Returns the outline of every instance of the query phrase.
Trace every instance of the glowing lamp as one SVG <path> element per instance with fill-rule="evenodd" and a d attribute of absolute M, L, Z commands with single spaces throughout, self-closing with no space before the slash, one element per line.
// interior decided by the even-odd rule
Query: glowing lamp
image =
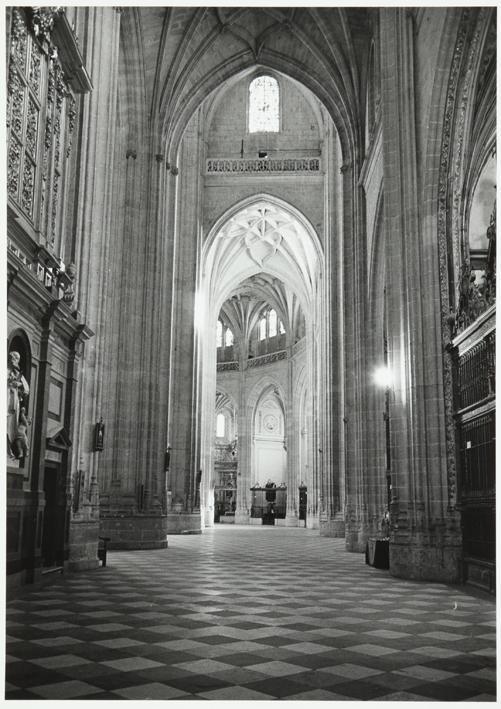
<path fill-rule="evenodd" d="M 393 375 L 391 370 L 386 366 L 379 366 L 374 372 L 373 378 L 376 385 L 382 388 L 388 389 L 392 387 L 393 383 Z"/>

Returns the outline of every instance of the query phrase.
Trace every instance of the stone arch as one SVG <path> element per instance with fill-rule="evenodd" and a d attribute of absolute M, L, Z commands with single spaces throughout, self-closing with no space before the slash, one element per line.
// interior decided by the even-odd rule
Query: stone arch
<path fill-rule="evenodd" d="M 208 102 L 205 119 L 206 133 L 210 128 L 214 115 L 218 109 L 226 93 L 246 76 L 249 82 L 254 78 L 260 75 L 268 74 L 276 78 L 279 83 L 280 92 L 282 95 L 283 87 L 282 82 L 284 78 L 292 83 L 300 92 L 308 106 L 312 111 L 316 119 L 319 135 L 323 135 L 325 131 L 324 123 L 325 123 L 322 113 L 317 101 L 313 100 L 314 95 L 306 86 L 293 78 L 282 73 L 256 65 L 255 67 L 246 69 L 233 75 L 221 86 L 215 89 L 211 95 L 205 100 Z"/>
<path fill-rule="evenodd" d="M 239 73 L 243 70 L 251 71 L 255 66 L 255 62 L 250 58 L 239 63 L 240 65 L 219 66 L 208 76 L 203 77 L 195 86 L 188 100 L 184 101 L 176 118 L 171 120 L 171 125 L 164 126 L 163 137 L 167 159 L 173 164 L 177 164 L 177 155 L 182 135 L 189 119 L 209 95 L 223 83 L 232 77 L 235 73 Z M 350 156 L 355 152 L 356 138 L 355 133 L 349 124 L 348 119 L 338 107 L 345 103 L 340 97 L 339 104 L 335 102 L 320 81 L 313 78 L 299 63 L 290 58 L 272 57 L 268 65 L 263 65 L 273 71 L 277 71 L 305 86 L 320 100 L 333 120 L 339 137 L 344 161 L 349 162 Z"/>
<path fill-rule="evenodd" d="M 267 392 L 272 390 L 278 392 L 277 396 L 282 403 L 284 418 L 286 414 L 285 409 L 285 401 L 286 403 L 285 393 L 282 385 L 276 378 L 269 374 L 265 374 L 261 380 L 255 384 L 248 396 L 246 404 L 247 414 L 253 419 L 259 402 Z"/>
<path fill-rule="evenodd" d="M 257 479 L 263 484 L 259 461 L 264 462 L 259 452 L 264 453 L 264 460 L 265 464 L 269 455 L 274 460 L 276 465 L 283 466 L 283 470 L 277 471 L 275 478 L 270 477 L 270 470 L 267 476 L 275 482 L 286 482 L 282 478 L 286 473 L 285 461 L 287 454 L 286 438 L 287 418 L 287 408 L 283 388 L 273 376 L 267 375 L 255 385 L 247 401 L 247 410 L 251 427 L 251 434 L 252 438 L 250 466 L 252 478 Z M 258 425 L 258 415 L 262 414 L 261 408 L 270 398 L 281 413 L 282 425 L 274 435 L 272 432 L 273 441 L 263 441 L 264 432 Z M 276 418 L 272 407 L 263 418 L 263 429 L 266 418 Z M 265 450 L 261 450 L 264 444 Z"/>
<path fill-rule="evenodd" d="M 8 340 L 8 353 L 15 351 L 19 352 L 21 358 L 20 361 L 20 368 L 29 385 L 31 378 L 32 349 L 29 335 L 21 328 L 17 328 L 9 333 Z"/>
<path fill-rule="evenodd" d="M 268 193 L 256 193 L 235 204 L 216 219 L 209 231 L 204 243 L 202 251 L 202 263 L 205 276 L 207 276 L 207 267 L 210 261 L 217 237 L 226 224 L 244 210 L 261 202 L 267 202 L 286 212 L 301 225 L 310 240 L 311 246 L 317 260 L 317 273 L 321 273 L 324 267 L 323 250 L 319 237 L 309 219 L 298 209 L 286 201 Z M 226 292 L 221 294 L 214 304 L 214 312 L 218 312 L 227 296 Z M 302 307 L 304 312 L 308 311 L 312 303 L 305 303 L 303 298 Z"/>

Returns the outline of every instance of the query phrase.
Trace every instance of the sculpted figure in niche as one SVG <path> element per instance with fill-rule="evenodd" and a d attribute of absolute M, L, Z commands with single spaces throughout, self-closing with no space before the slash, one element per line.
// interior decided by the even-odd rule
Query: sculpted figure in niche
<path fill-rule="evenodd" d="M 11 448 L 15 459 L 20 459 L 26 457 L 28 454 L 29 447 L 27 433 L 29 422 L 25 413 L 25 407 L 21 406 L 19 414 L 19 421 L 16 434 L 13 442 Z"/>
<path fill-rule="evenodd" d="M 20 354 L 13 350 L 9 355 L 7 393 L 7 427 L 8 449 L 11 458 L 19 459 L 24 456 L 22 455 L 23 445 L 19 443 L 23 437 L 26 438 L 26 434 L 28 422 L 25 415 L 25 409 L 22 405 L 25 401 L 29 393 L 29 387 L 27 382 L 20 370 L 19 366 L 20 362 Z M 20 425 L 24 430 L 19 431 Z M 27 439 L 26 441 L 26 451 L 27 449 Z"/>

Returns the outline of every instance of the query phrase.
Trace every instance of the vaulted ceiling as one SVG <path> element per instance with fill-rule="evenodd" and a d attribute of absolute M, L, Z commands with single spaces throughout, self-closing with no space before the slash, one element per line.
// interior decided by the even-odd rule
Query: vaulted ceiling
<path fill-rule="evenodd" d="M 369 47 L 371 10 L 364 8 L 271 8 L 225 7 L 195 8 L 185 7 L 123 8 L 123 25 L 136 27 L 133 37 L 129 31 L 123 33 L 124 52 L 137 57 L 136 64 L 141 75 L 140 90 L 149 111 L 153 132 L 166 148 L 168 158 L 174 158 L 180 139 L 189 119 L 205 99 L 226 80 L 252 67 L 261 66 L 284 73 L 308 87 L 324 104 L 334 120 L 344 151 L 354 153 L 359 145 L 363 111 L 363 76 L 360 68 L 365 65 Z"/>

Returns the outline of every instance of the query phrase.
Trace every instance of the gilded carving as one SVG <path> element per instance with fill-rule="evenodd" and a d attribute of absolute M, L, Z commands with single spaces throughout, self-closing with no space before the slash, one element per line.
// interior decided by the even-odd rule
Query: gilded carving
<path fill-rule="evenodd" d="M 28 101 L 28 106 L 26 128 L 26 149 L 35 160 L 37 150 L 38 124 L 38 109 L 33 100 L 30 97 Z"/>
<path fill-rule="evenodd" d="M 16 70 L 11 68 L 9 84 L 10 114 L 10 124 L 11 130 L 15 132 L 19 138 L 22 134 L 22 125 L 24 96 L 24 88 L 18 73 Z"/>
<path fill-rule="evenodd" d="M 55 239 L 58 202 L 59 178 L 59 174 L 56 172 L 53 179 L 52 196 L 51 224 L 50 229 L 50 239 L 51 243 L 54 243 Z"/>
<path fill-rule="evenodd" d="M 29 82 L 32 89 L 38 97 L 40 92 L 41 72 L 41 54 L 37 45 L 33 41 L 31 44 L 30 64 L 29 75 Z"/>
<path fill-rule="evenodd" d="M 18 191 L 19 178 L 20 174 L 21 152 L 20 146 L 16 139 L 12 137 L 9 147 L 7 177 L 7 189 L 8 193 L 11 197 L 16 198 Z"/>
<path fill-rule="evenodd" d="M 13 11 L 12 19 L 11 34 L 12 39 L 11 46 L 10 56 L 23 70 L 25 66 L 27 53 L 27 31 L 23 13 L 20 9 L 16 8 Z"/>
<path fill-rule="evenodd" d="M 69 156 L 71 152 L 73 136 L 77 114 L 76 105 L 76 100 L 71 94 L 67 102 L 67 119 L 68 133 L 67 142 L 66 157 L 70 157 Z"/>
<path fill-rule="evenodd" d="M 31 160 L 26 155 L 23 167 L 23 180 L 21 198 L 21 205 L 28 214 L 31 217 L 33 212 L 34 188 L 35 166 Z"/>
<path fill-rule="evenodd" d="M 55 20 L 60 10 L 58 7 L 32 7 L 31 10 L 30 26 L 33 33 L 40 41 L 44 40 L 49 43 Z"/>

